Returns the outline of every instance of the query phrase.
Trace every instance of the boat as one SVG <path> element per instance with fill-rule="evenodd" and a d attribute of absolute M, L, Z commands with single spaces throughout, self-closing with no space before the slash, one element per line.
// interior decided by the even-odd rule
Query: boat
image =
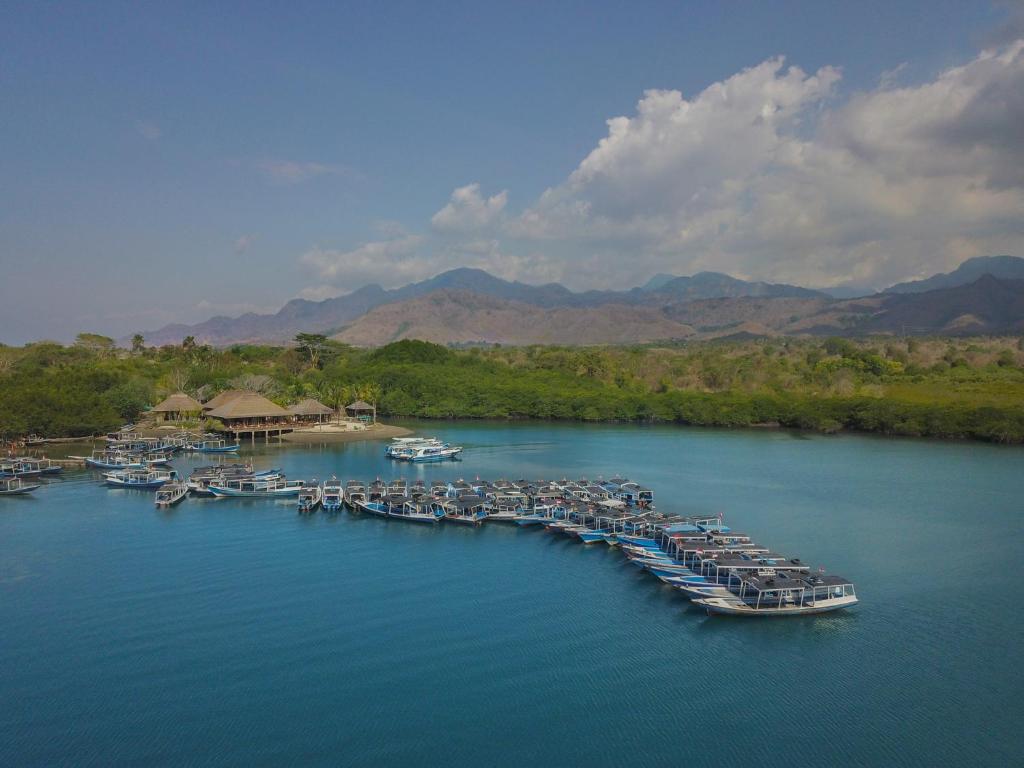
<path fill-rule="evenodd" d="M 113 470 L 146 469 L 146 464 L 140 456 L 119 451 L 101 450 L 94 450 L 90 456 L 70 456 L 69 458 L 83 461 L 87 467 L 95 469 L 113 471 Z"/>
<path fill-rule="evenodd" d="M 169 508 L 181 502 L 189 494 L 189 488 L 186 483 L 178 481 L 173 481 L 165 484 L 157 490 L 155 500 L 156 507 L 161 508 Z"/>
<path fill-rule="evenodd" d="M 486 519 L 487 515 L 483 499 L 464 496 L 453 499 L 436 500 L 432 502 L 433 508 L 442 512 L 445 519 L 457 523 L 479 525 Z"/>
<path fill-rule="evenodd" d="M 499 522 L 516 522 L 527 514 L 528 504 L 528 497 L 523 493 L 512 490 L 499 490 L 487 494 L 487 519 Z"/>
<path fill-rule="evenodd" d="M 335 477 L 323 482 L 321 490 L 323 510 L 328 511 L 336 511 L 342 508 L 345 497 L 345 493 L 343 487 L 342 482 Z"/>
<path fill-rule="evenodd" d="M 209 485 L 208 489 L 215 497 L 266 498 L 297 497 L 306 484 L 301 480 L 289 481 L 282 475 L 270 477 L 251 477 L 231 479 L 226 479 L 222 483 Z"/>
<path fill-rule="evenodd" d="M 765 568 L 763 572 L 742 577 L 738 586 L 729 587 L 730 597 L 709 597 L 692 600 L 694 604 L 704 608 L 710 614 L 717 614 L 739 616 L 785 616 L 822 613 L 850 607 L 858 602 L 853 584 L 847 579 L 837 576 L 827 576 L 821 573 L 811 576 L 793 576 Z"/>
<path fill-rule="evenodd" d="M 356 502 L 367 501 L 365 485 L 361 482 L 356 480 L 349 480 L 346 484 L 345 492 L 343 501 L 347 503 L 354 510 Z"/>
<path fill-rule="evenodd" d="M 382 500 L 367 501 L 365 500 L 350 500 L 354 510 L 382 517 L 387 517 L 389 513 L 390 507 L 388 503 Z"/>
<path fill-rule="evenodd" d="M 430 446 L 440 446 L 444 444 L 436 438 L 408 437 L 392 438 L 392 443 L 384 449 L 386 457 L 398 459 L 405 457 L 409 451 L 419 447 Z"/>
<path fill-rule="evenodd" d="M 440 445 L 425 445 L 406 449 L 395 457 L 399 459 L 415 463 L 436 462 L 457 459 L 463 448 L 442 444 Z"/>
<path fill-rule="evenodd" d="M 20 457 L 11 460 L 8 462 L 4 462 L 5 466 L 11 465 L 10 473 L 16 476 L 28 477 L 37 476 L 50 476 L 59 474 L 63 472 L 63 467 L 50 459 L 44 458 Z"/>
<path fill-rule="evenodd" d="M 236 452 L 240 449 L 240 445 L 236 443 L 229 443 L 223 439 L 218 438 L 214 439 L 205 439 L 192 442 L 185 446 L 186 449 L 194 452 L 209 453 L 227 453 Z"/>
<path fill-rule="evenodd" d="M 103 475 L 105 484 L 112 487 L 139 489 L 151 489 L 158 488 L 169 482 L 176 479 L 177 475 L 173 470 L 169 471 L 146 469 L 129 469 L 110 472 Z"/>
<path fill-rule="evenodd" d="M 42 486 L 38 484 L 25 484 L 20 477 L 6 477 L 0 479 L 0 496 L 11 496 L 28 494 Z"/>
<path fill-rule="evenodd" d="M 428 500 L 415 500 L 410 498 L 403 500 L 401 504 L 390 503 L 388 514 L 389 518 L 403 519 L 411 522 L 430 523 L 437 523 L 445 517 L 444 511 Z"/>
<path fill-rule="evenodd" d="M 313 512 L 321 504 L 323 497 L 323 490 L 315 479 L 301 487 L 298 496 L 298 508 L 300 512 Z"/>

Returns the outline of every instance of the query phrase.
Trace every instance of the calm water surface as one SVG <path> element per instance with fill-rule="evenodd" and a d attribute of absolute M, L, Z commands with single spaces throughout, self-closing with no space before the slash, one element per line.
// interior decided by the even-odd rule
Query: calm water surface
<path fill-rule="evenodd" d="M 604 545 L 585 547 L 546 532 L 499 526 L 429 528 L 344 514 L 302 517 L 287 502 L 188 500 L 171 512 L 155 512 L 151 495 L 100 487 L 87 473 L 71 473 L 27 499 L 0 499 L 0 764 L 16 766 L 91 765 L 646 765 L 650 766 L 1019 765 L 1024 754 L 1020 577 L 1024 548 L 1024 451 L 983 445 L 670 428 L 430 423 L 424 430 L 467 446 L 464 462 L 424 467 L 392 466 L 378 443 L 248 450 L 259 467 L 282 466 L 292 477 L 457 477 L 550 477 L 625 473 L 655 488 L 659 510 L 686 513 L 724 512 L 726 522 L 776 549 L 855 579 L 862 604 L 848 613 L 784 620 L 710 618 Z"/>

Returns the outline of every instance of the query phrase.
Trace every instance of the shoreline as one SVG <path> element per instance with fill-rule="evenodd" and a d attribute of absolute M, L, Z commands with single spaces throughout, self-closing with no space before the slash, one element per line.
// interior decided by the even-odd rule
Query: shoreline
<path fill-rule="evenodd" d="M 326 431 L 315 429 L 308 429 L 289 432 L 280 436 L 281 442 L 304 444 L 337 443 L 357 442 L 371 440 L 379 440 L 412 435 L 414 430 L 403 427 L 385 424 L 378 424 L 363 430 L 341 431 Z"/>

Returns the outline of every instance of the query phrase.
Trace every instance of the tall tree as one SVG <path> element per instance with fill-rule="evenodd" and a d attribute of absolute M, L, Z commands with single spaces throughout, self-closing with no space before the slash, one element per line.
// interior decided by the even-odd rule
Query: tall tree
<path fill-rule="evenodd" d="M 319 369 L 322 354 L 327 345 L 327 338 L 324 334 L 302 333 L 297 333 L 294 339 L 298 349 L 309 357 L 311 367 L 315 369 Z"/>
<path fill-rule="evenodd" d="M 144 336 L 140 333 L 135 333 L 132 338 L 132 350 L 133 354 L 139 354 L 143 352 L 145 348 L 145 341 Z"/>

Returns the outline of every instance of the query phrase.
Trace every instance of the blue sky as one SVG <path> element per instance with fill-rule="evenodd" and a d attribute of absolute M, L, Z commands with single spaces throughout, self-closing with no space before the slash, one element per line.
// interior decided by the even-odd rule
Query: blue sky
<path fill-rule="evenodd" d="M 472 264 L 527 283 L 556 279 L 576 288 L 640 284 L 655 272 L 687 273 L 714 268 L 741 276 L 824 285 L 877 285 L 950 267 L 967 256 L 1020 248 L 1024 181 L 1004 170 L 1020 150 L 1014 137 L 1024 56 L 1016 47 L 1019 5 L 931 1 L 922 3 L 450 3 L 308 4 L 4 3 L 0 13 L 0 342 L 72 337 L 80 329 L 118 335 L 221 314 L 274 310 L 290 298 L 338 295 L 371 281 L 394 286 L 456 266 Z M 935 155 L 968 158 L 955 167 L 927 165 Z M 966 118 L 981 111 L 996 115 L 983 126 Z M 614 142 L 607 120 L 622 116 Z"/>

